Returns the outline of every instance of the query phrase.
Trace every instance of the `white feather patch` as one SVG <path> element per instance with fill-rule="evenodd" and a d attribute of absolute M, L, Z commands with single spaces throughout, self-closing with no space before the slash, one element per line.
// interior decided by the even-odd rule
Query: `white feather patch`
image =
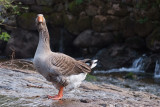
<path fill-rule="evenodd" d="M 72 75 L 67 77 L 67 79 L 69 82 L 69 83 L 66 87 L 67 92 L 69 90 L 71 90 L 80 86 L 81 82 L 86 78 L 87 73 L 81 73 L 77 75 Z"/>

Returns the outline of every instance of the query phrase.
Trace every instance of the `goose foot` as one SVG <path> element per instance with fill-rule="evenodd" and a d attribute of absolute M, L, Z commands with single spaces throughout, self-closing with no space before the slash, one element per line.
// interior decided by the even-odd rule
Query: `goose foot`
<path fill-rule="evenodd" d="M 49 96 L 48 94 L 48 97 L 49 99 L 58 100 L 62 98 L 63 96 L 63 87 L 60 87 L 58 95 L 54 96 Z"/>

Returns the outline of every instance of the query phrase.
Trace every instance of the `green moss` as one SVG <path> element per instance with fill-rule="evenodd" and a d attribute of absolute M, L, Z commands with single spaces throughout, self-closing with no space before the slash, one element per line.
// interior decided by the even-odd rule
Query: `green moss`
<path fill-rule="evenodd" d="M 135 79 L 135 75 L 131 72 L 128 72 L 130 73 L 126 74 L 125 78 L 131 79 Z"/>
<path fill-rule="evenodd" d="M 68 8 L 69 12 L 70 12 L 74 15 L 79 15 L 80 12 L 85 9 L 84 5 L 82 4 L 77 4 L 76 1 L 73 1 L 69 3 Z"/>
<path fill-rule="evenodd" d="M 96 81 L 97 80 L 96 76 L 95 76 L 88 74 L 87 75 L 85 80 L 90 81 Z"/>

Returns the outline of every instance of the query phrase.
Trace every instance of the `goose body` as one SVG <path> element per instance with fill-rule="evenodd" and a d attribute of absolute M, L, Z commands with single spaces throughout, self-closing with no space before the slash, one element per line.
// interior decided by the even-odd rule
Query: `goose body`
<path fill-rule="evenodd" d="M 59 91 L 58 95 L 54 96 L 49 96 L 49 98 L 55 99 L 57 100 L 62 98 L 63 94 L 63 88 L 73 89 L 79 86 L 81 83 L 85 78 L 86 77 L 87 73 L 91 72 L 91 68 L 95 67 L 96 65 L 97 60 L 91 61 L 93 60 L 88 59 L 82 60 L 77 60 L 69 56 L 62 53 L 60 53 L 52 52 L 50 48 L 49 37 L 49 35 L 48 30 L 46 25 L 45 20 L 42 14 L 38 14 L 36 21 L 38 32 L 39 30 L 39 41 L 38 45 L 34 58 L 33 63 L 37 71 L 47 79 L 45 80 L 47 80 L 53 83 L 53 84 Z"/>

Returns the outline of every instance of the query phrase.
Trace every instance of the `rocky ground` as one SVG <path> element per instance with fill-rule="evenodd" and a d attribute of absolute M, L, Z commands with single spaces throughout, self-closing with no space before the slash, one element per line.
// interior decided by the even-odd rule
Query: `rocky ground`
<path fill-rule="evenodd" d="M 160 104 L 160 97 L 150 94 L 146 92 L 131 91 L 115 86 L 102 83 L 96 84 L 98 83 L 93 83 L 85 81 L 82 84 L 79 88 L 73 91 L 67 92 L 64 93 L 64 95 L 63 99 L 58 101 L 54 101 L 50 99 L 47 98 L 47 95 L 53 95 L 57 94 L 58 91 L 53 87 L 51 83 L 46 81 L 42 76 L 34 71 L 30 70 L 10 70 L 0 68 L 0 106 L 4 107 L 9 106 L 33 106 L 64 107 L 133 107 L 158 107 Z"/>

